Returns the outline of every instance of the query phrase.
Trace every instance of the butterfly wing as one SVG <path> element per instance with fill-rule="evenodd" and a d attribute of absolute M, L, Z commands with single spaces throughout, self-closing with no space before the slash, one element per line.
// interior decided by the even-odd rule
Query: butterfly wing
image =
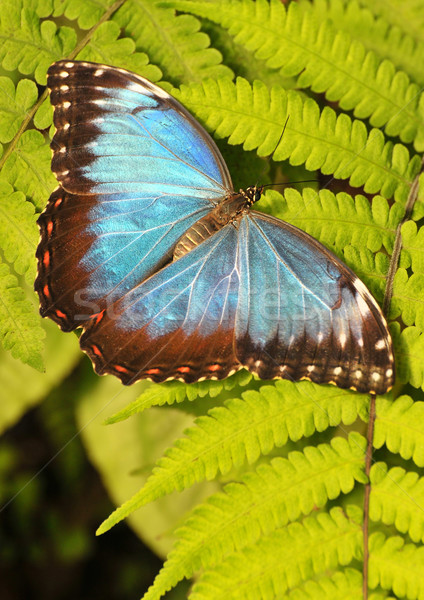
<path fill-rule="evenodd" d="M 111 310 L 102 313 L 90 323 L 81 338 L 81 346 L 90 356 L 98 373 L 114 373 L 127 385 L 141 378 L 149 378 L 157 382 L 172 378 L 192 382 L 207 378 L 224 378 L 240 367 L 234 353 L 234 331 L 240 284 L 238 258 L 237 230 L 232 225 L 228 225 L 178 260 L 168 265 L 115 302 Z"/>
<path fill-rule="evenodd" d="M 393 357 L 390 337 L 384 317 L 374 299 L 356 275 L 313 238 L 296 228 L 278 219 L 253 211 L 240 222 L 239 232 L 240 264 L 240 290 L 235 332 L 235 353 L 240 363 L 264 379 L 279 377 L 295 380 L 306 378 L 319 383 L 331 382 L 343 388 L 354 387 L 357 391 L 383 393 L 393 384 Z"/>
<path fill-rule="evenodd" d="M 66 331 L 85 324 L 90 316 L 98 313 L 158 269 L 172 258 L 172 249 L 178 239 L 192 224 L 209 211 L 232 187 L 228 170 L 213 140 L 180 104 L 164 91 L 143 78 L 124 70 L 92 63 L 61 61 L 50 66 L 48 77 L 56 131 L 51 144 L 53 152 L 52 167 L 60 185 L 53 193 L 45 211 L 39 219 L 42 239 L 38 249 L 39 273 L 35 286 L 40 296 L 41 313 L 54 319 Z"/>

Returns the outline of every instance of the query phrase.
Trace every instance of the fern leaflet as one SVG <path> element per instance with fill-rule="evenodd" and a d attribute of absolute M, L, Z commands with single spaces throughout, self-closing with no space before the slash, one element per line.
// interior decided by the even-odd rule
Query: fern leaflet
<path fill-rule="evenodd" d="M 176 82 L 182 82 L 199 81 L 207 77 L 232 77 L 232 70 L 222 64 L 222 55 L 214 48 L 210 48 L 210 39 L 205 33 L 199 31 L 200 23 L 195 17 L 187 15 L 175 16 L 174 11 L 170 9 L 158 6 L 157 0 L 128 0 L 116 13 L 113 19 L 125 33 L 135 41 L 137 49 L 147 53 L 151 61 L 158 65 L 164 73 L 165 79 Z"/>
<path fill-rule="evenodd" d="M 375 430 L 373 444 L 375 448 L 380 448 L 385 444 L 390 451 L 400 455 L 407 460 L 411 459 L 420 467 L 424 467 L 424 402 L 414 402 L 410 396 L 403 395 L 393 400 L 381 398 L 377 398 L 377 418 L 375 424 Z"/>
<path fill-rule="evenodd" d="M 370 550 L 370 563 L 369 584 L 372 589 L 379 585 L 384 589 L 392 589 L 397 597 L 405 597 L 409 600 L 422 599 L 424 592 L 424 547 L 418 547 L 413 544 L 405 544 L 401 537 L 393 537 L 387 538 L 379 531 L 370 536 L 369 544 Z"/>
<path fill-rule="evenodd" d="M 408 383 L 417 388 L 423 386 L 424 382 L 424 336 L 417 327 L 413 326 L 408 327 L 401 331 L 399 323 L 394 322 L 389 325 L 395 349 L 395 354 L 397 358 L 397 375 L 399 382 Z"/>
<path fill-rule="evenodd" d="M 39 236 L 33 205 L 25 201 L 25 196 L 20 192 L 15 192 L 11 186 L 0 179 L 0 248 L 4 253 L 6 260 L 10 263 L 14 263 L 15 270 L 20 274 L 26 274 L 27 281 L 32 283 L 35 277 L 35 266 L 34 255 Z"/>
<path fill-rule="evenodd" d="M 417 224 L 413 221 L 407 221 L 402 227 L 402 265 L 407 268 L 410 266 L 415 273 L 424 273 L 424 227 L 418 228 Z"/>
<path fill-rule="evenodd" d="M 0 263 L 0 339 L 5 350 L 10 350 L 13 357 L 18 359 L 40 371 L 43 371 L 43 361 L 41 353 L 43 346 L 42 340 L 45 336 L 44 330 L 41 328 L 39 319 L 31 302 L 25 298 L 24 290 L 19 286 L 15 276 L 11 274 L 7 265 Z"/>
<path fill-rule="evenodd" d="M 414 472 L 408 472 L 400 467 L 389 468 L 383 463 L 377 463 L 371 468 L 370 479 L 372 485 L 370 503 L 370 517 L 374 521 L 390 525 L 394 524 L 397 530 L 402 533 L 408 533 L 413 542 L 424 542 L 424 479 Z"/>
<path fill-rule="evenodd" d="M 203 600 L 267 598 L 280 598 L 292 587 L 307 579 L 341 565 L 347 565 L 355 558 L 360 558 L 362 534 L 360 523 L 361 513 L 357 507 L 351 507 L 347 514 L 336 506 L 328 513 L 323 513 L 305 518 L 302 523 L 293 523 L 262 538 L 255 544 L 229 556 L 224 562 L 212 569 L 205 571 L 193 587 L 189 600 Z"/>
<path fill-rule="evenodd" d="M 408 151 L 404 146 L 385 141 L 382 132 L 374 128 L 368 135 L 364 124 L 359 121 L 352 121 L 346 114 L 336 115 L 335 111 L 326 106 L 321 114 L 317 103 L 310 98 L 306 99 L 298 92 L 291 90 L 287 92 L 276 85 L 270 90 L 258 80 L 251 86 L 245 79 L 238 78 L 236 84 L 228 80 L 206 81 L 201 84 L 184 85 L 180 90 L 174 90 L 174 94 L 183 104 L 220 137 L 229 137 L 229 144 L 243 144 L 245 151 L 257 148 L 259 156 L 265 156 L 274 151 L 274 160 L 289 159 L 291 164 L 297 165 L 304 164 L 309 171 L 319 169 L 326 174 L 334 174 L 335 178 L 348 179 L 353 187 L 364 186 L 365 191 L 372 193 L 379 192 L 387 198 L 394 196 L 397 200 L 406 201 L 411 182 L 421 167 L 421 160 L 417 155 L 410 159 Z M 290 117 L 284 132 L 284 137 L 275 150 L 288 116 Z"/>
<path fill-rule="evenodd" d="M 26 79 L 20 80 L 15 89 L 13 82 L 7 77 L 0 77 L 0 143 L 7 143 L 11 141 L 18 131 L 21 124 L 26 116 L 27 112 L 36 102 L 38 95 L 37 88 L 34 82 Z"/>

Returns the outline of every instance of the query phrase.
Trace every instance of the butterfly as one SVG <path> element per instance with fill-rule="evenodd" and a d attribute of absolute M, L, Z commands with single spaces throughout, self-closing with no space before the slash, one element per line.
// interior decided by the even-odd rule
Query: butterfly
<path fill-rule="evenodd" d="M 367 289 L 351 270 L 312 237 L 286 222 L 251 209 L 261 196 L 263 188 L 253 186 L 235 193 L 227 166 L 212 138 L 181 104 L 163 90 L 142 77 L 122 69 L 99 64 L 66 60 L 53 63 L 47 74 L 56 131 L 52 140 L 52 169 L 59 183 L 38 221 L 42 237 L 37 250 L 38 270 L 35 288 L 39 295 L 41 314 L 55 320 L 64 331 L 83 328 L 80 343 L 99 374 L 112 373 L 128 384 L 145 377 L 158 383 L 173 378 L 189 383 L 206 379 L 221 379 L 244 367 L 262 379 L 282 378 L 332 384 L 365 392 L 384 393 L 393 385 L 394 371 L 392 345 L 384 315 Z"/>

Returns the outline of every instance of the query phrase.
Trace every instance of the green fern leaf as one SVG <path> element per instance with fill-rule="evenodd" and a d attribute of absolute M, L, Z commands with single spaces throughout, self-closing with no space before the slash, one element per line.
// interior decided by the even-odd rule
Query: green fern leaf
<path fill-rule="evenodd" d="M 424 331 L 424 274 L 420 273 L 412 274 L 409 278 L 406 269 L 400 268 L 395 275 L 393 285 L 393 294 L 391 302 L 391 306 L 390 317 L 394 319 L 400 315 L 405 325 L 416 325 L 418 329 L 422 332 Z"/>
<path fill-rule="evenodd" d="M 392 453 L 400 454 L 404 460 L 412 459 L 419 467 L 424 467 L 424 402 L 414 402 L 410 396 L 402 395 L 394 401 L 379 397 L 376 404 L 377 416 L 374 435 L 373 444 L 375 448 L 380 448 L 385 444 Z"/>
<path fill-rule="evenodd" d="M 281 379 L 272 386 L 264 385 L 259 392 L 249 391 L 242 394 L 242 399 L 236 398 L 226 402 L 225 406 L 211 409 L 208 416 L 197 418 L 195 426 L 186 431 L 186 437 L 177 441 L 160 460 L 143 488 L 119 508 L 100 526 L 98 533 L 102 533 L 140 507 L 175 490 L 182 490 L 202 480 L 212 480 L 218 472 L 226 474 L 234 467 L 241 467 L 245 462 L 252 464 L 263 454 L 267 454 L 276 446 L 281 448 L 289 439 L 296 440 L 341 423 L 352 424 L 359 415 L 366 421 L 367 417 L 368 396 L 329 386 L 320 386 L 306 381 L 295 384 Z"/>
<path fill-rule="evenodd" d="M 366 51 L 363 45 L 355 40 L 351 41 L 346 33 L 335 29 L 330 21 L 318 21 L 312 8 L 307 5 L 301 9 L 293 2 L 287 10 L 279 0 L 257 0 L 217 0 L 210 2 L 190 0 L 176 0 L 169 3 L 176 8 L 208 18 L 228 29 L 238 43 L 255 52 L 257 57 L 267 61 L 267 66 L 279 70 L 285 76 L 298 75 L 298 87 L 309 88 L 318 93 L 325 93 L 328 100 L 339 104 L 343 110 L 353 110 L 355 117 L 363 119 L 368 118 L 374 127 L 385 127 L 387 135 L 398 136 L 407 144 L 415 139 L 417 150 L 424 150 L 424 106 L 421 115 L 420 88 L 409 81 L 407 74 L 397 70 L 389 60 L 382 61 L 375 53 Z"/>
<path fill-rule="evenodd" d="M 27 113 L 37 100 L 38 95 L 37 88 L 34 82 L 26 79 L 19 81 L 16 90 L 12 81 L 7 77 L 0 77 L 0 143 L 8 143 L 13 139 L 27 114 Z"/>
<path fill-rule="evenodd" d="M 413 221 L 409 221 L 403 224 L 401 231 L 402 237 L 402 263 L 405 268 L 411 267 L 415 273 L 424 273 L 424 227 L 417 228 L 417 224 Z"/>
<path fill-rule="evenodd" d="M 337 115 L 331 108 L 325 107 L 321 114 L 316 102 L 292 90 L 286 91 L 276 85 L 270 91 L 258 80 L 252 85 L 238 77 L 236 84 L 228 80 L 206 81 L 201 84 L 183 85 L 180 90 L 173 90 L 174 95 L 210 129 L 215 130 L 218 137 L 229 137 L 229 144 L 243 144 L 245 151 L 257 148 L 259 156 L 265 156 L 274 151 L 274 159 L 279 161 L 289 158 L 291 164 L 297 165 L 304 164 L 309 171 L 319 169 L 326 174 L 332 174 L 339 179 L 348 179 L 353 187 L 364 186 L 365 191 L 372 193 L 380 192 L 383 196 L 388 198 L 394 195 L 397 200 L 406 201 L 409 191 L 410 183 L 421 168 L 421 159 L 416 155 L 410 160 L 408 150 L 400 144 L 393 146 L 391 142 L 385 142 L 382 132 L 374 128 L 368 136 L 364 123 L 353 121 L 345 114 Z M 290 116 L 283 138 L 275 149 L 288 116 Z"/>
<path fill-rule="evenodd" d="M 389 3 L 385 0 L 360 0 L 361 4 L 369 8 L 375 15 L 384 17 L 385 20 L 391 24 L 399 26 L 406 34 L 411 35 L 417 40 L 424 42 L 424 21 L 421 0 L 393 0 Z M 343 0 L 346 2 L 350 2 L 350 0 Z"/>
<path fill-rule="evenodd" d="M 384 246 L 388 253 L 392 252 L 397 225 L 403 216 L 404 208 L 397 203 L 389 207 L 387 200 L 378 195 L 374 197 L 371 204 L 364 196 L 358 195 L 354 198 L 343 192 L 336 195 L 328 190 L 315 191 L 310 188 L 305 188 L 302 193 L 290 188 L 284 191 L 284 197 L 275 191 L 267 192 L 265 198 L 272 209 L 273 214 L 305 231 L 327 246 L 339 251 L 350 244 L 359 248 L 369 248 L 372 252 L 376 252 Z M 262 201 L 259 208 L 263 208 Z"/>
<path fill-rule="evenodd" d="M 314 0 L 312 4 L 308 0 L 304 0 L 308 5 L 307 9 L 313 12 L 318 20 L 330 19 L 336 28 L 347 32 L 355 39 L 361 42 L 368 50 L 372 50 L 382 58 L 390 59 L 397 67 L 405 72 L 420 85 L 424 84 L 424 66 L 421 58 L 424 53 L 424 43 L 417 40 L 397 26 L 397 22 L 391 24 L 384 18 L 375 16 L 371 11 L 371 2 L 366 8 L 361 6 L 357 0 Z"/>
<path fill-rule="evenodd" d="M 99 21 L 107 8 L 113 5 L 116 0 L 54 0 L 54 17 L 64 16 L 71 21 L 76 20 L 78 21 L 78 25 L 81 29 L 85 30 L 95 26 Z"/>
<path fill-rule="evenodd" d="M 24 291 L 18 284 L 16 277 L 10 273 L 8 266 L 0 263 L 0 337 L 4 349 L 10 351 L 12 356 L 40 371 L 43 371 L 43 361 L 41 353 L 43 346 L 42 340 L 45 336 L 44 330 L 40 326 L 40 321 L 31 302 L 26 299 Z"/>
<path fill-rule="evenodd" d="M 236 386 L 243 387 L 247 385 L 252 379 L 252 374 L 244 369 L 243 369 L 226 379 L 217 381 L 211 380 L 188 384 L 178 381 L 172 381 L 161 384 L 153 384 L 146 389 L 136 400 L 114 415 L 107 419 L 106 423 L 110 424 L 121 421 L 135 414 L 140 413 L 153 406 L 171 405 L 175 403 L 180 403 L 186 400 L 192 401 L 207 396 L 213 398 L 219 395 L 223 390 L 230 391 Z"/>
<path fill-rule="evenodd" d="M 341 257 L 344 261 L 357 275 L 366 285 L 370 290 L 378 302 L 382 304 L 386 287 L 386 279 L 389 268 L 390 259 L 388 255 L 381 252 L 374 254 L 369 250 L 365 248 L 359 249 L 352 246 L 346 246 L 343 251 L 343 256 Z"/>
<path fill-rule="evenodd" d="M 81 60 L 111 64 L 115 66 L 125 68 L 135 72 L 155 82 L 161 79 L 161 71 L 154 65 L 149 64 L 148 56 L 144 53 L 139 52 L 135 52 L 135 43 L 131 38 L 120 38 L 120 28 L 117 23 L 109 21 L 101 24 L 96 30 L 90 38 L 89 44 L 78 54 L 77 59 Z"/>
<path fill-rule="evenodd" d="M 157 0 L 128 0 L 112 18 L 125 33 L 129 37 L 135 41 L 137 49 L 147 53 L 151 61 L 158 65 L 164 73 L 165 79 L 177 83 L 195 81 L 199 81 L 206 77 L 232 77 L 233 73 L 228 67 L 222 64 L 222 55 L 215 49 L 210 47 L 209 37 L 204 32 L 199 32 L 200 24 L 198 20 L 192 16 L 184 15 L 175 16 L 174 10 L 159 7 Z"/>
<path fill-rule="evenodd" d="M 36 222 L 37 215 L 35 215 L 33 205 L 25 200 L 25 196 L 20 192 L 15 192 L 9 184 L 0 180 L 0 249 L 3 251 L 5 259 L 10 263 L 14 263 L 15 271 L 20 274 L 26 274 L 26 278 L 28 282 L 33 282 L 35 275 L 35 249 L 39 238 L 39 234 Z"/>
<path fill-rule="evenodd" d="M 48 143 L 40 132 L 33 130 L 29 130 L 24 132 L 19 139 L 13 152 L 6 160 L 1 173 L 1 178 L 11 184 L 15 189 L 24 193 L 35 205 L 39 209 L 43 209 L 45 205 L 46 200 L 56 185 L 56 180 L 50 168 L 51 158 L 51 151 Z"/>
<path fill-rule="evenodd" d="M 370 553 L 369 572 L 369 587 L 374 588 L 379 585 L 384 589 L 391 589 L 398 598 L 408 598 L 408 600 L 421 600 L 424 596 L 424 547 L 418 547 L 413 544 L 405 544 L 401 537 L 394 537 L 386 538 L 380 531 L 370 535 L 369 544 Z"/>
<path fill-rule="evenodd" d="M 326 576 L 308 581 L 293 590 L 283 597 L 289 600 L 341 600 L 363 600 L 362 581 L 362 573 L 355 569 L 349 568 L 335 572 L 332 576 Z M 389 597 L 384 593 L 371 593 L 368 597 L 369 600 L 382 600 Z"/>
<path fill-rule="evenodd" d="M 360 557 L 362 546 L 361 516 L 358 507 L 350 507 L 349 516 L 337 506 L 328 513 L 323 513 L 306 518 L 302 523 L 293 523 L 286 527 L 261 538 L 256 544 L 230 556 L 222 563 L 215 568 L 205 571 L 193 587 L 189 600 L 250 599 L 264 599 L 281 598 L 291 588 L 319 573 L 323 573 L 340 565 L 347 565 L 355 558 Z"/>
<path fill-rule="evenodd" d="M 395 349 L 395 354 L 397 361 L 397 378 L 400 383 L 409 383 L 414 387 L 418 388 L 424 386 L 424 335 L 417 327 L 413 326 L 407 327 L 401 333 L 399 323 L 395 322 L 390 324 L 390 329 Z"/>
<path fill-rule="evenodd" d="M 370 474 L 371 487 L 370 506 L 370 517 L 373 521 L 395 526 L 400 533 L 408 533 L 413 542 L 424 542 L 424 513 L 423 509 L 424 501 L 424 479 L 414 472 L 408 472 L 400 467 L 389 468 L 383 463 L 376 463 L 372 468 Z"/>
<path fill-rule="evenodd" d="M 42 85 L 46 85 L 46 72 L 49 65 L 55 61 L 67 55 L 75 48 L 77 40 L 75 30 L 64 26 L 58 28 L 54 22 L 47 20 L 41 22 L 35 10 L 27 5 L 24 0 L 3 0 L 0 15 L 0 34 L 2 41 L 0 48 L 0 59 L 2 67 L 8 71 L 18 70 L 25 75 L 34 74 L 36 81 Z"/>
<path fill-rule="evenodd" d="M 209 568 L 222 562 L 227 555 L 257 541 L 261 535 L 268 535 L 271 531 L 299 518 L 301 514 L 306 515 L 314 509 L 323 507 L 327 501 L 352 490 L 356 480 L 366 484 L 367 479 L 363 473 L 366 439 L 356 433 L 351 433 L 348 441 L 343 438 L 335 438 L 328 444 L 305 448 L 303 452 L 291 452 L 287 459 L 275 458 L 268 464 L 260 465 L 256 472 L 246 474 L 240 483 L 226 485 L 223 493 L 215 494 L 203 504 L 196 507 L 184 526 L 177 531 L 177 541 L 165 564 L 145 598 L 151 600 L 159 598 L 184 577 L 189 578 L 200 568 Z"/>

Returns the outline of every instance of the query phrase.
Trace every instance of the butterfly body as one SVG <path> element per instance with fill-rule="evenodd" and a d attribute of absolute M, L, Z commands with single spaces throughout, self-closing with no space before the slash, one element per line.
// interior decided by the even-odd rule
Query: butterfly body
<path fill-rule="evenodd" d="M 128 384 L 145 377 L 157 382 L 178 378 L 188 383 L 205 379 L 221 379 L 244 366 L 263 379 L 282 378 L 303 379 L 383 394 L 392 385 L 394 376 L 392 346 L 385 320 L 375 300 L 355 274 L 313 238 L 289 224 L 251 209 L 263 190 L 254 186 L 236 194 L 224 161 L 212 139 L 177 101 L 152 83 L 125 70 L 84 62 L 62 61 L 49 67 L 48 83 L 55 111 L 52 166 L 59 183 L 39 221 L 42 239 L 38 248 L 39 271 L 35 286 L 39 294 L 42 315 L 52 318 L 66 331 L 82 326 L 81 347 L 91 358 L 98 373 L 112 373 Z"/>
<path fill-rule="evenodd" d="M 173 259 L 176 260 L 191 250 L 228 224 L 231 223 L 235 226 L 242 215 L 247 213 L 250 207 L 259 200 L 263 189 L 255 186 L 244 190 L 240 190 L 239 194 L 234 193 L 226 197 L 207 214 L 200 219 L 178 240 L 173 253 Z"/>

